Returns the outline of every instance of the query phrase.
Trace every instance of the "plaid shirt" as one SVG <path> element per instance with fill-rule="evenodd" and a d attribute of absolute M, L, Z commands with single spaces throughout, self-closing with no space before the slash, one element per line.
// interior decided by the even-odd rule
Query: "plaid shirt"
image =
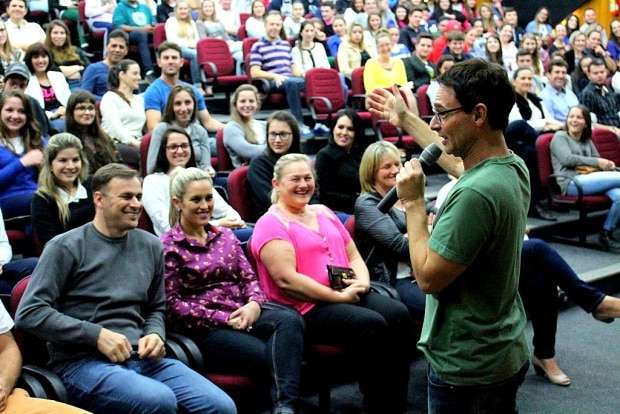
<path fill-rule="evenodd" d="M 597 121 L 604 125 L 620 127 L 620 119 L 618 113 L 620 110 L 620 95 L 614 92 L 607 86 L 597 86 L 590 82 L 584 89 L 581 96 L 581 102 L 593 112 L 597 117 Z"/>

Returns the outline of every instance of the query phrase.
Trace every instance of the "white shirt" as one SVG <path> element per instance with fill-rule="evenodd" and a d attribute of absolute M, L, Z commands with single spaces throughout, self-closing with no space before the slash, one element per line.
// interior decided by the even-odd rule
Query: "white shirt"
<path fill-rule="evenodd" d="M 74 195 L 71 195 L 63 189 L 59 187 L 57 191 L 63 201 L 68 204 L 72 203 L 77 202 L 88 197 L 87 191 L 84 186 L 80 183 L 78 183 L 78 188 Z"/>
<path fill-rule="evenodd" d="M 140 139 L 143 135 L 142 131 L 146 120 L 146 116 L 144 106 L 144 100 L 142 95 L 133 95 L 131 102 L 129 104 L 115 92 L 109 91 L 103 95 L 100 106 L 102 118 L 102 128 L 111 138 L 122 143 L 128 144 L 136 139 Z"/>
<path fill-rule="evenodd" d="M 143 205 L 153 224 L 154 232 L 158 236 L 170 230 L 169 216 L 170 200 L 170 194 L 169 190 L 170 184 L 170 178 L 167 174 L 161 173 L 154 173 L 146 176 L 143 183 Z M 237 219 L 241 219 L 240 215 L 222 198 L 218 191 L 213 189 L 214 206 L 211 219 L 212 225 L 216 221 L 223 218 Z"/>
<path fill-rule="evenodd" d="M 31 45 L 38 42 L 44 43 L 46 37 L 45 33 L 39 24 L 30 22 L 23 20 L 19 26 L 9 19 L 5 23 L 6 30 L 11 44 L 11 46 L 25 50 Z"/>
<path fill-rule="evenodd" d="M 12 329 L 14 325 L 13 321 L 4 306 L 2 302 L 0 300 L 0 335 L 6 334 L 7 333 Z"/>

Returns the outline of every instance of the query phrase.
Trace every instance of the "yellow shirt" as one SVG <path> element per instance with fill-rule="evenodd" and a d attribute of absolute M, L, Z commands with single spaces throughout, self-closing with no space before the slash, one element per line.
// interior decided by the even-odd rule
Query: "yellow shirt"
<path fill-rule="evenodd" d="M 377 58 L 371 58 L 366 62 L 364 70 L 364 86 L 367 93 L 369 93 L 378 88 L 389 88 L 395 84 L 401 86 L 407 83 L 406 71 L 402 60 L 397 58 L 391 58 L 390 61 L 392 65 L 391 69 L 384 68 Z"/>

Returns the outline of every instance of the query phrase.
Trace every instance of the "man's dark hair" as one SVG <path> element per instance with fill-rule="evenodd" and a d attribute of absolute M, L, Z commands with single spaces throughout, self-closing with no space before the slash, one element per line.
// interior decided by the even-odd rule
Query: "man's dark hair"
<path fill-rule="evenodd" d="M 465 112 L 471 112 L 477 104 L 484 104 L 487 109 L 487 117 L 490 128 L 497 130 L 504 130 L 508 123 L 508 115 L 515 102 L 513 88 L 504 70 L 500 65 L 476 58 L 456 64 L 437 79 L 440 84 L 454 90 L 455 96 Z"/>
<path fill-rule="evenodd" d="M 550 60 L 548 71 L 550 74 L 553 69 L 553 67 L 562 67 L 568 70 L 568 64 L 563 58 L 557 57 Z"/>
<path fill-rule="evenodd" d="M 504 16 L 507 13 L 511 12 L 515 12 L 515 13 L 517 12 L 515 8 L 513 7 L 508 6 L 504 7 Z"/>
<path fill-rule="evenodd" d="M 123 164 L 115 163 L 110 163 L 98 169 L 93 176 L 91 184 L 92 192 L 102 191 L 112 179 L 116 178 L 125 179 L 138 178 L 138 172 Z"/>
<path fill-rule="evenodd" d="M 425 9 L 420 6 L 415 6 L 409 10 L 408 15 L 409 16 L 410 16 L 415 12 L 419 12 L 423 13 L 424 10 Z"/>
<path fill-rule="evenodd" d="M 434 40 L 434 38 L 430 33 L 426 32 L 421 32 L 416 38 L 416 43 L 419 42 L 420 39 L 429 39 L 432 43 Z"/>
<path fill-rule="evenodd" d="M 454 30 L 456 31 L 451 31 L 447 34 L 447 38 L 448 42 L 455 41 L 463 41 L 465 40 L 465 36 L 464 35 L 461 31 L 458 31 Z"/>
<path fill-rule="evenodd" d="M 163 41 L 165 42 L 161 43 L 157 50 L 157 57 L 159 58 L 163 52 L 167 51 L 168 50 L 174 50 L 178 52 L 180 56 L 182 56 L 182 52 L 181 47 L 177 44 L 173 42 L 167 41 Z"/>
<path fill-rule="evenodd" d="M 323 0 L 322 2 L 321 0 L 320 7 L 326 6 L 332 9 L 336 9 L 335 4 L 333 1 L 329 0 Z"/>
<path fill-rule="evenodd" d="M 518 60 L 518 57 L 525 56 L 529 56 L 533 58 L 533 56 L 531 52 L 525 49 L 521 48 L 517 51 L 516 57 Z"/>
<path fill-rule="evenodd" d="M 606 66 L 605 62 L 601 59 L 598 58 L 594 58 L 588 65 L 588 72 L 590 71 L 592 66 Z"/>
<path fill-rule="evenodd" d="M 107 41 L 106 45 L 110 43 L 110 40 L 115 38 L 118 39 L 122 39 L 125 43 L 127 46 L 129 43 L 129 38 L 128 34 L 123 31 L 119 29 L 115 30 L 113 30 L 109 35 L 108 33 Z"/>

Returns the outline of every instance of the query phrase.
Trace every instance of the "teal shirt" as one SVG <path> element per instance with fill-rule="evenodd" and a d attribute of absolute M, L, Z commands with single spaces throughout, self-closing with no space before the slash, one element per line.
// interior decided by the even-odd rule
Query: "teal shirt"
<path fill-rule="evenodd" d="M 520 268 L 520 257 L 530 196 L 528 171 L 523 161 L 512 153 L 506 156 L 487 159 L 464 173 L 447 197 L 438 214 L 429 242 L 429 247 L 445 259 L 467 266 L 466 270 L 438 294 L 427 295 L 424 323 L 418 346 L 440 378 L 448 383 L 456 385 L 475 385 L 496 383 L 516 374 L 527 360 L 529 353 L 525 337 L 526 315 L 518 292 Z"/>
<path fill-rule="evenodd" d="M 151 11 L 146 5 L 139 3 L 131 5 L 125 0 L 119 3 L 114 10 L 113 19 L 113 26 L 120 29 L 122 25 L 133 26 L 138 26 L 153 25 L 153 17 Z"/>

